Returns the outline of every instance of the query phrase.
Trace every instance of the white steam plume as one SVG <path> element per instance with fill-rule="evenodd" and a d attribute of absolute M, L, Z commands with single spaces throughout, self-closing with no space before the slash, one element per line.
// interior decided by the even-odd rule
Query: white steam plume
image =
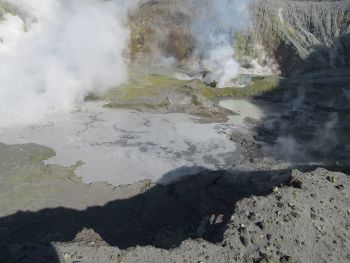
<path fill-rule="evenodd" d="M 204 79 L 205 82 L 217 81 L 219 87 L 223 87 L 230 84 L 230 81 L 238 76 L 240 67 L 234 58 L 235 52 L 234 47 L 234 32 L 238 29 L 242 30 L 250 26 L 250 15 L 249 10 L 250 0 L 218 0 L 216 1 L 200 1 L 201 9 L 199 15 L 192 24 L 192 33 L 196 41 L 197 48 L 195 52 L 201 59 L 201 70 L 208 72 Z"/>
<path fill-rule="evenodd" d="M 125 25 L 127 17 L 127 10 L 137 1 L 121 0 L 107 1 L 95 0 L 0 0 L 0 6 L 10 6 L 12 11 L 3 14 L 3 18 L 0 22 L 0 125 L 10 125 L 14 123 L 28 123 L 39 120 L 44 114 L 55 111 L 71 109 L 80 102 L 90 92 L 100 92 L 127 80 L 127 68 L 123 56 L 123 52 L 128 45 L 129 33 Z"/>

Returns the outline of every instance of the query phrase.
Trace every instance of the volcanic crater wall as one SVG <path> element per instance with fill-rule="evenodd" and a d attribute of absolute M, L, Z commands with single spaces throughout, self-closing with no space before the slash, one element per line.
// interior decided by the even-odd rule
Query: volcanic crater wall
<path fill-rule="evenodd" d="M 346 67 L 350 65 L 350 1 L 302 1 L 280 0 L 262 0 L 251 2 L 249 10 L 251 17 L 251 25 L 242 29 L 236 28 L 232 31 L 232 43 L 236 50 L 236 59 L 241 66 L 249 68 L 250 61 L 257 60 L 262 66 L 268 66 L 272 61 L 279 66 L 281 75 L 289 75 L 293 72 L 301 72 L 305 70 L 336 67 Z M 197 43 L 191 31 L 191 24 L 198 13 L 198 7 L 206 5 L 208 1 L 158 0 L 142 2 L 139 7 L 130 17 L 130 24 L 132 31 L 130 54 L 133 61 L 149 60 L 158 62 L 165 57 L 175 58 L 180 65 L 187 65 L 193 63 L 193 56 Z"/>

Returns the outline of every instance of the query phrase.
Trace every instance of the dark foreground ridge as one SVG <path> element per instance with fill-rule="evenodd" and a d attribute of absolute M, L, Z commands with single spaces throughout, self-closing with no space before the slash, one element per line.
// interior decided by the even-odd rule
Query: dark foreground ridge
<path fill-rule="evenodd" d="M 93 230 L 100 235 L 103 240 L 110 245 L 125 249 L 132 247 L 149 245 L 160 248 L 168 249 L 178 247 L 185 239 L 202 237 L 210 242 L 219 242 L 223 239 L 222 235 L 233 212 L 235 202 L 253 195 L 258 196 L 269 194 L 274 187 L 286 181 L 288 177 L 288 171 L 266 172 L 245 172 L 235 173 L 226 171 L 218 172 L 205 171 L 195 176 L 186 177 L 179 182 L 166 186 L 156 185 L 150 186 L 139 194 L 129 199 L 112 201 L 101 207 L 91 207 L 84 211 L 79 211 L 64 208 L 46 209 L 36 212 L 19 212 L 13 215 L 0 219 L 2 230 L 1 241 L 2 245 L 11 244 L 20 244 L 28 242 L 36 244 L 43 244 L 60 241 L 72 241 L 79 232 L 85 228 Z"/>
<path fill-rule="evenodd" d="M 64 208 L 45 209 L 37 212 L 20 212 L 0 219 L 1 262 L 99 262 L 111 262 L 115 259 L 126 259 L 115 262 L 136 262 L 144 257 L 148 258 L 142 262 L 160 262 L 160 258 L 164 257 L 165 262 L 185 262 L 186 258 L 191 262 L 199 262 L 203 256 L 207 262 L 275 262 L 279 259 L 283 262 L 320 262 L 324 259 L 328 262 L 346 262 L 350 257 L 349 212 L 350 202 L 349 194 L 350 184 L 349 177 L 340 173 L 333 173 L 323 169 L 318 170 L 304 174 L 296 170 L 292 172 L 287 170 L 262 172 L 253 172 L 205 171 L 197 175 L 184 178 L 180 181 L 167 186 L 149 185 L 138 194 L 131 198 L 112 201 L 101 207 L 91 207 L 83 211 Z M 265 259 L 271 261 L 255 261 Z M 106 258 L 106 252 L 110 258 Z"/>

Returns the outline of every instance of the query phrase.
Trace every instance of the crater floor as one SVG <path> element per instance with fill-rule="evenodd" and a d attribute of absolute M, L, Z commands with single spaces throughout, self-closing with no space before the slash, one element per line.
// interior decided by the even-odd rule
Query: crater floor
<path fill-rule="evenodd" d="M 84 182 L 106 181 L 115 185 L 132 183 L 140 180 L 149 179 L 156 181 L 164 175 L 171 171 L 173 176 L 193 174 L 204 168 L 209 169 L 226 169 L 231 168 L 240 162 L 241 156 L 237 150 L 235 143 L 229 140 L 229 135 L 236 129 L 241 129 L 240 125 L 229 123 L 201 123 L 199 118 L 185 114 L 154 114 L 125 109 L 105 109 L 98 103 L 87 103 L 78 111 L 67 113 L 58 113 L 43 120 L 37 124 L 28 126 L 5 128 L 0 129 L 1 142 L 8 144 L 15 144 L 34 143 L 52 148 L 57 154 L 46 162 L 68 166 L 73 165 L 78 161 L 84 162 L 76 171 L 77 175 L 83 178 Z"/>

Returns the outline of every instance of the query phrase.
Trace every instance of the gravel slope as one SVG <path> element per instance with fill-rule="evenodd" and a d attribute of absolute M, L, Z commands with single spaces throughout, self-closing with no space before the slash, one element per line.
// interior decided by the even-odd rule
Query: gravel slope
<path fill-rule="evenodd" d="M 167 186 L 162 186 L 145 181 L 123 186 L 114 187 L 107 184 L 85 184 L 74 175 L 69 168 L 44 164 L 39 160 L 46 158 L 44 152 L 49 155 L 48 148 L 33 145 L 9 147 L 13 154 L 20 147 L 24 153 L 17 156 L 17 171 L 29 166 L 36 173 L 23 178 L 16 188 L 12 186 L 15 182 L 5 177 L 16 177 L 10 165 L 2 166 L 2 187 L 14 190 L 2 196 L 1 203 L 13 206 L 2 211 L 0 221 L 0 262 L 350 262 L 350 211 L 349 176 L 339 172 L 332 172 L 319 168 L 310 172 L 284 170 L 272 171 L 244 172 L 224 171 L 220 172 L 205 171 L 197 175 L 184 178 Z M 34 152 L 38 159 L 32 158 L 27 152 Z M 38 171 L 45 171 L 49 176 L 45 178 Z M 30 165 L 24 160 L 34 160 Z M 18 210 L 29 211 L 13 213 Z"/>

